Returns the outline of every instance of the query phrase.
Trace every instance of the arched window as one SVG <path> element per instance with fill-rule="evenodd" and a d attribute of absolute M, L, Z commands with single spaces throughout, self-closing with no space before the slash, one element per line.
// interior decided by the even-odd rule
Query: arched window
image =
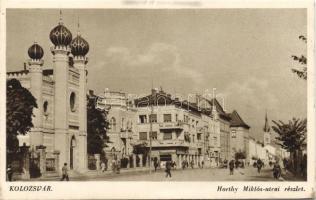
<path fill-rule="evenodd" d="M 44 115 L 47 115 L 48 113 L 48 102 L 46 101 L 44 101 L 43 105 L 43 109 Z"/>
<path fill-rule="evenodd" d="M 125 130 L 123 129 L 125 129 L 125 125 L 124 122 L 125 124 L 125 119 L 123 118 L 122 117 L 121 125 L 121 129 Z"/>
<path fill-rule="evenodd" d="M 112 131 L 116 131 L 116 121 L 114 117 L 112 117 L 110 121 L 110 127 Z"/>
<path fill-rule="evenodd" d="M 130 121 L 128 119 L 127 123 L 127 127 L 126 128 L 128 129 L 132 128 L 130 126 Z"/>

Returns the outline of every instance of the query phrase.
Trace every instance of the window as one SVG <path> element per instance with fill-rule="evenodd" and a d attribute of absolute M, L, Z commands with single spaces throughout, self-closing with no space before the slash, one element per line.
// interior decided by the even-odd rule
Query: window
<path fill-rule="evenodd" d="M 123 129 L 125 129 L 125 125 L 124 122 L 125 124 L 125 119 L 123 118 L 122 117 L 121 125 L 121 129 L 125 130 Z"/>
<path fill-rule="evenodd" d="M 44 116 L 45 115 L 49 114 L 48 113 L 48 103 L 46 100 L 43 105 Z"/>
<path fill-rule="evenodd" d="M 195 140 L 195 135 L 192 135 L 192 141 L 194 144 Z"/>
<path fill-rule="evenodd" d="M 140 124 L 147 123 L 147 116 L 145 115 L 140 115 L 139 118 L 139 122 L 142 123 Z"/>
<path fill-rule="evenodd" d="M 201 140 L 201 134 L 197 134 L 197 140 Z"/>
<path fill-rule="evenodd" d="M 70 108 L 72 112 L 75 112 L 75 104 L 76 96 L 74 92 L 72 92 L 70 96 Z"/>
<path fill-rule="evenodd" d="M 164 140 L 171 140 L 172 138 L 172 132 L 164 132 L 163 137 Z"/>
<path fill-rule="evenodd" d="M 163 117 L 164 118 L 164 122 L 171 122 L 172 121 L 171 114 L 164 114 Z"/>
<path fill-rule="evenodd" d="M 157 132 L 151 132 L 152 141 L 153 140 L 157 140 Z"/>
<path fill-rule="evenodd" d="M 150 116 L 149 114 L 150 121 L 155 123 L 156 121 L 157 123 L 157 114 L 151 114 Z"/>
<path fill-rule="evenodd" d="M 186 115 L 184 115 L 184 122 L 187 123 L 189 122 L 189 117 Z"/>
<path fill-rule="evenodd" d="M 236 131 L 234 129 L 231 133 L 231 137 L 234 138 L 236 138 Z"/>
<path fill-rule="evenodd" d="M 116 121 L 114 117 L 112 117 L 110 121 L 110 126 L 111 130 L 116 131 Z"/>
<path fill-rule="evenodd" d="M 188 132 L 185 132 L 184 135 L 184 139 L 185 141 L 190 143 L 191 139 L 190 141 L 190 136 Z"/>
<path fill-rule="evenodd" d="M 139 135 L 139 139 L 142 140 L 147 140 L 147 132 L 140 132 Z"/>
<path fill-rule="evenodd" d="M 178 122 L 178 114 L 176 114 L 175 117 L 175 121 Z"/>

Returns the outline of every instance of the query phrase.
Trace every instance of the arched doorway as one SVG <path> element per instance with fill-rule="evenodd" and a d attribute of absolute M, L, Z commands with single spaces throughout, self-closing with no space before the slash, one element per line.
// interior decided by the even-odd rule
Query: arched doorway
<path fill-rule="evenodd" d="M 76 140 L 74 136 L 72 136 L 70 144 L 70 169 L 72 170 L 74 167 L 74 149 L 76 145 Z"/>

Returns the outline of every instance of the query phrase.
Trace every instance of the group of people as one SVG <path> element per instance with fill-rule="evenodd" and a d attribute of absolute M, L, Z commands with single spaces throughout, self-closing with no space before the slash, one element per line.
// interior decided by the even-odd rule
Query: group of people
<path fill-rule="evenodd" d="M 234 174 L 234 170 L 236 167 L 236 169 L 240 166 L 242 166 L 243 168 L 244 165 L 240 163 L 244 163 L 237 160 L 235 161 L 236 160 L 232 160 L 227 164 L 229 165 L 230 175 L 233 175 Z M 255 162 L 254 166 L 258 168 L 257 169 L 258 173 L 260 173 L 262 168 L 264 165 L 264 164 L 261 159 L 259 159 Z"/>

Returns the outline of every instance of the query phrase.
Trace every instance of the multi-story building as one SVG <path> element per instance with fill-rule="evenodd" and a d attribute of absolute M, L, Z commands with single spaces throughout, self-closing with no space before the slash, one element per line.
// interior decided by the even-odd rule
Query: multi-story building
<path fill-rule="evenodd" d="M 141 98 L 135 100 L 135 105 L 137 109 L 138 120 L 137 129 L 139 136 L 139 141 L 143 141 L 148 149 L 151 145 L 152 152 L 151 156 L 161 161 L 167 161 L 171 160 L 176 161 L 178 165 L 181 165 L 182 161 L 185 160 L 189 162 L 193 161 L 196 164 L 203 161 L 205 164 L 209 164 L 213 161 L 218 162 L 219 151 L 219 134 L 216 134 L 219 126 L 213 117 L 206 115 L 206 113 L 199 109 L 198 104 L 186 101 L 181 101 L 177 98 L 172 98 L 171 95 L 161 91 L 153 90 L 151 95 Z M 218 138 L 214 139 L 216 135 Z"/>
<path fill-rule="evenodd" d="M 109 141 L 106 145 L 105 152 L 107 159 L 111 160 L 115 157 L 119 159 L 126 158 L 133 160 L 132 155 L 133 157 L 133 138 L 135 137 L 136 121 L 136 111 L 134 107 L 128 101 L 126 93 L 113 91 L 105 90 L 104 94 L 99 96 L 98 105 L 100 107 L 104 106 L 107 111 L 107 118 L 109 121 L 109 129 L 107 130 L 107 134 Z"/>
<path fill-rule="evenodd" d="M 193 161 L 196 165 L 203 161 L 205 165 L 214 167 L 219 166 L 222 161 L 231 159 L 231 151 L 230 128 L 236 130 L 242 139 L 237 141 L 233 138 L 233 147 L 239 147 L 243 151 L 247 151 L 247 144 L 244 144 L 248 138 L 248 131 L 249 127 L 241 118 L 235 110 L 232 114 L 226 114 L 216 98 L 209 100 L 198 95 L 195 103 L 175 98 L 161 90 L 154 89 L 151 94 L 130 101 L 125 93 L 105 90 L 104 95 L 100 95 L 98 102 L 98 106 L 106 108 L 108 112 L 107 118 L 110 124 L 107 134 L 110 142 L 105 149 L 108 159 L 112 159 L 114 155 L 118 158 L 129 158 L 131 166 L 131 160 L 137 160 L 136 166 L 148 165 L 150 157 L 161 162 L 170 161 L 175 161 L 179 167 L 185 159 L 189 162 Z"/>
<path fill-rule="evenodd" d="M 217 145 L 212 147 L 216 149 L 217 150 L 213 152 L 216 156 L 218 153 L 218 162 L 221 163 L 225 160 L 227 160 L 231 159 L 230 148 L 230 120 L 231 120 L 230 116 L 226 113 L 221 105 L 216 98 L 209 99 L 199 96 L 198 100 L 199 102 L 199 107 L 203 109 L 206 114 L 213 117 L 218 123 L 215 124 L 219 125 L 214 128 L 217 130 L 216 133 L 220 133 L 218 136 L 217 134 L 212 136 Z"/>
<path fill-rule="evenodd" d="M 51 171 L 58 172 L 66 162 L 71 170 L 80 171 L 85 171 L 87 167 L 87 128 L 86 110 L 87 60 L 86 54 L 89 52 L 89 45 L 79 34 L 73 39 L 72 34 L 63 24 L 62 19 L 58 25 L 51 30 L 49 37 L 52 43 L 51 51 L 53 59 L 52 68 L 45 67 L 43 57 L 44 51 L 40 45 L 35 42 L 28 50 L 28 54 L 30 58 L 22 71 L 7 72 L 7 80 L 16 79 L 20 81 L 23 87 L 27 88 L 32 94 L 35 97 L 38 107 L 33 110 L 34 115 L 32 121 L 34 126 L 26 136 L 20 137 L 20 145 L 28 146 L 33 153 L 32 158 L 38 158 L 38 162 L 34 162 L 32 166 L 39 164 L 41 174 Z M 23 166 L 26 172 L 29 170 L 27 166 Z"/>
<path fill-rule="evenodd" d="M 247 157 L 249 149 L 249 132 L 250 126 L 246 124 L 238 113 L 238 112 L 234 110 L 233 112 L 228 115 L 231 117 L 230 126 L 231 131 L 230 134 L 230 146 L 231 158 L 235 158 L 236 153 L 238 152 L 243 153 L 247 160 L 248 161 L 249 161 L 249 157 Z"/>

